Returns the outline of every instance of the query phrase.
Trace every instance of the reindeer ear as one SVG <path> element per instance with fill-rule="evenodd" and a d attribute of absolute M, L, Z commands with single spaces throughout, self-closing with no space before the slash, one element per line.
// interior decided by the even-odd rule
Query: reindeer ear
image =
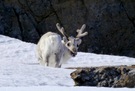
<path fill-rule="evenodd" d="M 82 41 L 80 38 L 76 38 L 78 45 L 80 45 Z"/>
<path fill-rule="evenodd" d="M 67 38 L 65 37 L 63 37 L 63 42 L 66 43 L 67 42 Z"/>

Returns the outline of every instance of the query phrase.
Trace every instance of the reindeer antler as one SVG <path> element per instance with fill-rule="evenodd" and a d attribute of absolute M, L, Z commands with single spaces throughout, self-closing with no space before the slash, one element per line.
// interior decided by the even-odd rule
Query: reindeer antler
<path fill-rule="evenodd" d="M 59 30 L 61 34 L 67 38 L 68 38 L 68 36 L 65 32 L 64 28 L 59 26 L 61 25 L 58 23 L 57 22 L 56 26 L 58 30 Z"/>
<path fill-rule="evenodd" d="M 81 28 L 82 29 L 77 29 L 78 34 L 77 35 L 77 36 L 75 37 L 80 38 L 87 35 L 88 33 L 89 32 L 84 32 L 83 34 L 83 32 L 86 27 L 86 25 L 84 23 Z"/>

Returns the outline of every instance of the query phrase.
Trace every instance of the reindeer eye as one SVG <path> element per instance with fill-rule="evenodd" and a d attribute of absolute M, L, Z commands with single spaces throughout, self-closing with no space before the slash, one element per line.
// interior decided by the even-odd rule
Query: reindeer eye
<path fill-rule="evenodd" d="M 70 43 L 67 43 L 67 46 L 70 46 Z"/>
<path fill-rule="evenodd" d="M 78 47 L 79 47 L 78 43 L 77 46 Z"/>

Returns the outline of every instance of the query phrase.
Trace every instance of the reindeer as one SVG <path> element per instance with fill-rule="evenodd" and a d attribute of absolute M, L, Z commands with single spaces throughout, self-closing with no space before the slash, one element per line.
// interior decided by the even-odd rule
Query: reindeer
<path fill-rule="evenodd" d="M 53 67 L 60 68 L 63 63 L 64 63 L 72 57 L 75 57 L 77 54 L 78 48 L 82 41 L 80 38 L 87 35 L 88 33 L 89 32 L 84 32 L 83 34 L 83 32 L 86 26 L 85 24 L 79 29 L 77 29 L 77 33 L 78 33 L 76 37 L 71 36 L 69 37 L 65 32 L 63 26 L 62 28 L 58 22 L 56 25 L 56 26 L 59 31 L 63 36 L 63 40 L 59 34 L 52 32 L 48 32 L 41 37 L 37 45 L 37 56 L 39 61 L 41 65 Z"/>

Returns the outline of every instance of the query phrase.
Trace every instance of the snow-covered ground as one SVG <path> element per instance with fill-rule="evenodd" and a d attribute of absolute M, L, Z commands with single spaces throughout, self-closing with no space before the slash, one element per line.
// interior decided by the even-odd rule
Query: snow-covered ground
<path fill-rule="evenodd" d="M 134 89 L 126 88 L 118 88 L 90 87 L 74 87 L 74 83 L 69 74 L 75 70 L 67 69 L 65 68 L 72 67 L 84 67 L 99 66 L 103 66 L 110 65 L 108 66 L 117 65 L 134 65 L 135 63 L 135 58 L 131 58 L 122 56 L 102 55 L 99 55 L 91 53 L 85 53 L 79 52 L 77 56 L 68 61 L 67 63 L 62 65 L 62 68 L 56 68 L 44 67 L 38 64 L 37 57 L 36 59 L 35 53 L 35 49 L 36 45 L 35 44 L 23 42 L 19 40 L 1 35 L 0 36 L 0 91 L 89 91 L 87 90 L 94 91 L 109 91 L 107 90 L 116 91 L 135 91 L 135 87 Z"/>

